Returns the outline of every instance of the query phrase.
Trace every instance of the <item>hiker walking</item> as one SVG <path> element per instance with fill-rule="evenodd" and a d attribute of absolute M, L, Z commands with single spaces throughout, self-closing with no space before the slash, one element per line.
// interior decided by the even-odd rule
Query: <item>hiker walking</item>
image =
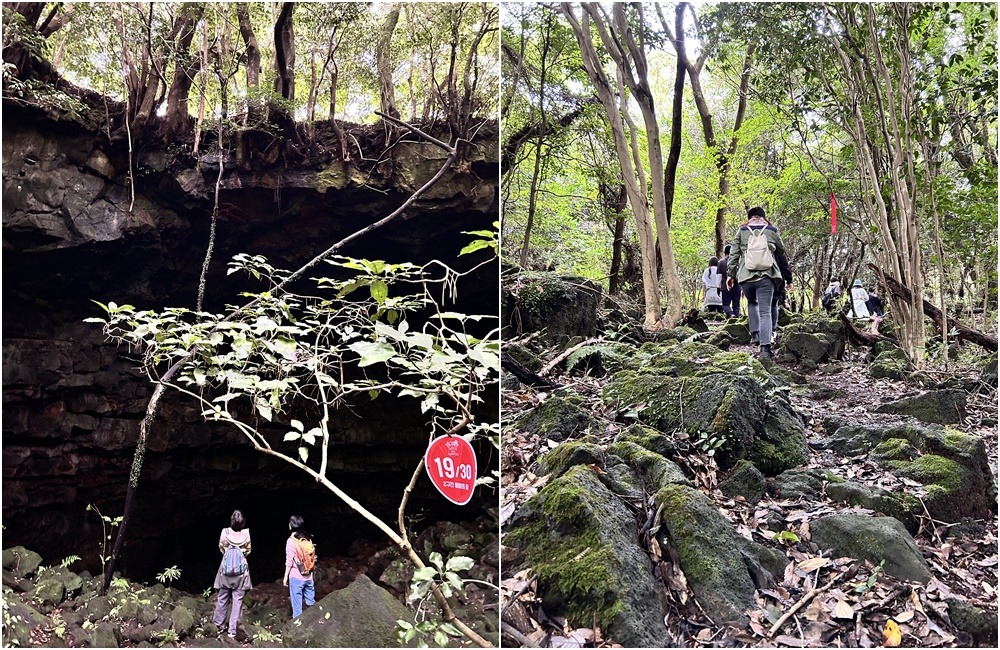
<path fill-rule="evenodd" d="M 315 548 L 311 538 L 304 530 L 304 519 L 299 516 L 291 516 L 289 522 L 290 536 L 286 542 L 285 551 L 285 569 L 283 581 L 283 585 L 289 587 L 293 619 L 301 614 L 303 607 L 303 599 L 307 608 L 315 603 L 315 589 L 313 573 L 316 559 Z"/>
<path fill-rule="evenodd" d="M 828 314 L 832 314 L 836 310 L 842 295 L 842 290 L 839 281 L 833 281 L 830 282 L 823 295 L 821 301 L 822 306 Z"/>
<path fill-rule="evenodd" d="M 881 297 L 877 293 L 876 287 L 873 285 L 868 291 L 869 297 L 865 304 L 872 315 L 880 318 L 884 316 L 883 305 Z"/>
<path fill-rule="evenodd" d="M 703 272 L 702 279 L 705 290 L 705 294 L 703 306 L 706 311 L 723 313 L 723 302 L 721 292 L 721 283 L 722 277 L 718 270 L 719 260 L 714 256 L 709 259 L 707 268 Z"/>
<path fill-rule="evenodd" d="M 740 304 L 742 296 L 742 292 L 739 285 L 735 285 L 730 289 L 729 284 L 726 280 L 729 257 L 731 248 L 731 244 L 726 244 L 723 249 L 724 257 L 718 263 L 717 271 L 722 281 L 721 289 L 722 305 L 723 311 L 728 318 L 738 318 L 740 315 Z"/>
<path fill-rule="evenodd" d="M 870 296 L 864 288 L 860 279 L 856 279 L 853 284 L 851 290 L 851 294 L 853 317 L 856 319 L 868 319 L 871 315 L 868 309 L 867 302 Z"/>
<path fill-rule="evenodd" d="M 774 323 L 772 314 L 777 305 L 773 302 L 777 282 L 784 281 L 787 289 L 791 289 L 791 276 L 784 277 L 778 261 L 779 257 L 787 262 L 784 247 L 777 229 L 769 223 L 762 207 L 753 207 L 748 212 L 748 222 L 741 226 L 731 246 L 731 253 L 727 269 L 728 276 L 727 285 L 738 283 L 743 292 L 747 296 L 749 324 L 752 341 L 760 345 L 759 357 L 764 358 L 772 357 L 771 347 Z"/>
<path fill-rule="evenodd" d="M 242 602 L 245 595 L 252 587 L 246 556 L 251 553 L 251 542 L 249 529 L 245 525 L 245 519 L 240 510 L 233 510 L 230 526 L 222 530 L 219 541 L 219 548 L 223 555 L 213 586 L 217 591 L 217 604 L 212 618 L 221 635 L 225 621 L 227 608 L 231 603 L 231 612 L 229 618 L 228 635 L 231 639 L 236 637 L 237 627 L 241 617 Z"/>

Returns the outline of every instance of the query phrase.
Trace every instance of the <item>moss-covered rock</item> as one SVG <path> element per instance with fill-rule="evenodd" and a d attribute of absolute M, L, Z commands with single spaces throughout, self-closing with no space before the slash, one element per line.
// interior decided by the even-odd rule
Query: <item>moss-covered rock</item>
<path fill-rule="evenodd" d="M 986 389 L 990 388 L 995 389 L 998 387 L 998 354 L 995 352 L 989 356 L 985 362 L 980 365 L 980 373 L 979 380 Z"/>
<path fill-rule="evenodd" d="M 661 431 L 683 430 L 698 438 L 724 441 L 715 454 L 720 468 L 727 469 L 743 458 L 750 460 L 765 474 L 774 474 L 804 462 L 807 456 L 803 426 L 785 399 L 768 391 L 755 379 L 747 375 L 716 372 L 702 375 L 673 377 L 657 372 L 624 371 L 615 375 L 604 388 L 603 399 L 623 409 L 631 405 L 643 405 L 637 412 L 638 420 Z M 719 353 L 719 358 L 741 353 Z"/>
<path fill-rule="evenodd" d="M 183 606 L 177 606 L 170 612 L 171 628 L 182 638 L 192 633 L 196 625 L 197 621 L 194 612 Z"/>
<path fill-rule="evenodd" d="M 673 457 L 677 452 L 676 444 L 670 437 L 655 429 L 641 424 L 635 424 L 616 435 L 615 441 L 626 441 L 633 442 L 668 459 Z"/>
<path fill-rule="evenodd" d="M 511 345 L 504 345 L 503 349 L 503 353 L 533 372 L 537 372 L 543 367 L 543 362 L 538 356 L 522 345 L 513 344 Z"/>
<path fill-rule="evenodd" d="M 97 648 L 118 648 L 120 640 L 116 626 L 110 622 L 103 622 L 96 625 L 92 631 L 90 637 L 90 646 Z"/>
<path fill-rule="evenodd" d="M 869 368 L 869 374 L 876 379 L 883 378 L 895 380 L 903 380 L 909 373 L 913 371 L 913 367 L 902 350 L 896 347 L 892 347 L 878 353 Z"/>
<path fill-rule="evenodd" d="M 991 647 L 998 637 L 998 619 L 996 614 L 979 608 L 966 601 L 950 597 L 947 601 L 949 618 L 956 628 L 969 634 L 978 647 Z"/>
<path fill-rule="evenodd" d="M 744 318 L 731 320 L 724 325 L 720 330 L 729 336 L 733 343 L 744 345 L 750 344 L 751 338 L 747 320 Z"/>
<path fill-rule="evenodd" d="M 36 552 L 29 550 L 22 546 L 16 546 L 10 548 L 4 549 L 2 553 L 2 565 L 4 569 L 8 569 L 18 578 L 24 578 L 33 575 L 40 565 L 42 561 L 42 557 Z"/>
<path fill-rule="evenodd" d="M 927 486 L 927 495 L 924 500 L 930 514 L 936 519 L 950 523 L 959 521 L 964 517 L 989 518 L 995 515 L 996 484 L 989 463 L 985 443 L 981 438 L 935 424 L 927 425 L 908 423 L 887 427 L 842 424 L 832 419 L 824 422 L 824 427 L 833 434 L 819 443 L 821 447 L 834 450 L 843 455 L 855 455 L 866 453 L 889 469 L 900 475 L 920 482 Z"/>
<path fill-rule="evenodd" d="M 639 444 L 626 438 L 617 440 L 607 448 L 607 452 L 622 459 L 651 489 L 656 490 L 663 486 L 674 483 L 691 484 L 679 466 L 671 461 Z"/>
<path fill-rule="evenodd" d="M 949 424 L 960 423 L 967 417 L 966 404 L 966 393 L 960 390 L 950 389 L 928 391 L 920 395 L 905 398 L 883 404 L 876 408 L 876 412 L 897 414 L 910 416 L 925 423 Z"/>
<path fill-rule="evenodd" d="M 514 286 L 516 293 L 504 290 L 511 297 L 506 302 L 507 310 L 503 315 L 503 323 L 515 335 L 533 332 L 541 333 L 540 339 L 547 345 L 564 344 L 574 336 L 589 338 L 597 334 L 597 308 L 600 302 L 602 292 L 598 285 L 582 278 L 560 276 L 552 274 L 534 274 L 522 273 Z"/>
<path fill-rule="evenodd" d="M 767 484 L 769 492 L 782 499 L 792 499 L 801 498 L 813 500 L 819 497 L 828 483 L 840 482 L 844 480 L 827 470 L 817 469 L 790 469 L 768 480 Z"/>
<path fill-rule="evenodd" d="M 662 590 L 653 576 L 651 562 L 636 542 L 638 533 L 636 524 L 628 510 L 602 482 L 598 474 L 587 466 L 577 465 L 558 478 L 551 481 L 516 512 L 504 542 L 521 550 L 526 563 L 537 571 L 539 593 L 545 599 L 547 611 L 564 615 L 572 625 L 600 626 L 608 637 L 627 647 L 659 647 L 666 636 Z"/>
<path fill-rule="evenodd" d="M 822 550 L 830 550 L 837 556 L 845 556 L 869 561 L 876 565 L 884 561 L 884 570 L 889 574 L 904 580 L 916 581 L 925 584 L 932 578 L 929 567 L 910 535 L 897 519 L 890 517 L 875 517 L 853 514 L 835 514 L 810 521 L 811 540 Z"/>
<path fill-rule="evenodd" d="M 83 580 L 76 574 L 63 567 L 49 567 L 39 572 L 39 576 L 31 593 L 33 599 L 48 608 L 55 607 L 78 592 L 83 587 Z"/>
<path fill-rule="evenodd" d="M 829 318 L 820 311 L 803 317 L 802 319 L 783 327 L 781 331 L 780 346 L 782 351 L 801 363 L 808 363 L 812 367 L 821 362 L 842 358 L 846 343 L 845 329 L 839 320 Z"/>
<path fill-rule="evenodd" d="M 4 647 L 27 647 L 31 645 L 30 638 L 32 630 L 47 623 L 49 619 L 39 611 L 25 594 L 11 593 L 4 589 L 3 599 L 4 615 L 3 626 Z"/>
<path fill-rule="evenodd" d="M 883 513 L 900 521 L 910 532 L 916 532 L 919 523 L 916 517 L 923 513 L 920 501 L 914 497 L 904 493 L 893 493 L 878 487 L 871 487 L 855 482 L 844 481 L 825 485 L 825 492 L 832 499 L 855 506 L 859 506 Z"/>
<path fill-rule="evenodd" d="M 598 421 L 587 413 L 584 409 L 584 399 L 575 396 L 565 397 L 551 396 L 536 407 L 523 415 L 513 423 L 514 427 L 547 438 L 557 441 L 562 441 L 572 436 L 580 435 L 586 432 L 590 427 L 598 425 Z"/>
<path fill-rule="evenodd" d="M 672 546 L 678 555 L 680 566 L 700 604 L 716 624 L 746 624 L 746 611 L 755 607 L 756 581 L 748 566 L 754 566 L 758 572 L 782 571 L 781 558 L 759 549 L 757 545 L 740 536 L 706 496 L 694 488 L 681 485 L 668 485 L 656 493 L 655 500 L 661 514 L 661 530 L 658 535 L 662 544 Z M 767 583 L 767 576 L 757 575 L 757 580 Z"/>
<path fill-rule="evenodd" d="M 594 465 L 602 469 L 605 465 L 605 452 L 592 436 L 587 436 L 583 439 L 565 442 L 543 455 L 538 460 L 540 474 L 550 474 L 552 478 L 556 478 L 575 465 Z"/>
<path fill-rule="evenodd" d="M 765 496 L 765 479 L 763 475 L 750 461 L 740 460 L 729 475 L 719 483 L 719 488 L 722 493 L 731 498 L 742 496 L 748 503 L 755 504 Z"/>
<path fill-rule="evenodd" d="M 399 645 L 395 637 L 396 620 L 412 620 L 412 613 L 387 591 L 376 585 L 363 573 L 346 588 L 332 592 L 305 610 L 299 617 L 288 622 L 281 629 L 282 643 L 287 647 L 335 648 L 340 647 L 393 647 Z"/>

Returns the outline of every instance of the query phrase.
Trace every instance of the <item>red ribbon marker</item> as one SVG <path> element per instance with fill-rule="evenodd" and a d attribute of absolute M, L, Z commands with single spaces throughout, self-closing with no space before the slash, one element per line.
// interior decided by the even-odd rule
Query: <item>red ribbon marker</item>
<path fill-rule="evenodd" d="M 425 467 L 431 481 L 441 494 L 450 501 L 458 505 L 465 505 L 472 499 L 477 477 L 477 462 L 475 453 L 470 443 L 460 436 L 441 436 L 432 441 L 425 454 Z"/>
<path fill-rule="evenodd" d="M 832 191 L 830 195 L 831 203 L 831 234 L 836 234 L 837 227 L 837 223 L 836 219 L 837 215 L 837 205 L 835 197 Z"/>

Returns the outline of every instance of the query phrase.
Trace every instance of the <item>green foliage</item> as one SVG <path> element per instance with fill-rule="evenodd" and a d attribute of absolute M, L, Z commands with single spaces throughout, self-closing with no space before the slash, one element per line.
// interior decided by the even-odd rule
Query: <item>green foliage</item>
<path fill-rule="evenodd" d="M 430 647 L 428 641 L 432 640 L 439 647 L 447 647 L 450 643 L 450 637 L 461 637 L 461 632 L 449 623 L 437 620 L 423 620 L 414 624 L 404 620 L 397 620 L 396 636 L 401 646 L 407 645 L 415 639 L 417 647 L 422 648 Z"/>
<path fill-rule="evenodd" d="M 81 559 L 79 555 L 70 555 L 65 558 L 60 562 L 59 566 L 63 568 L 67 568 L 73 564 Z"/>
<path fill-rule="evenodd" d="M 92 504 L 88 504 L 85 510 L 95 512 L 102 522 L 102 537 L 100 558 L 102 563 L 102 574 L 103 574 L 110 559 L 110 553 L 113 531 L 123 522 L 123 516 L 113 517 L 102 514 L 98 508 Z M 118 309 L 113 302 L 107 306 L 101 305 L 108 311 L 113 308 Z"/>
<path fill-rule="evenodd" d="M 156 575 L 156 579 L 163 584 L 168 584 L 179 578 L 181 575 L 181 570 L 176 565 L 165 569 L 160 573 Z"/>

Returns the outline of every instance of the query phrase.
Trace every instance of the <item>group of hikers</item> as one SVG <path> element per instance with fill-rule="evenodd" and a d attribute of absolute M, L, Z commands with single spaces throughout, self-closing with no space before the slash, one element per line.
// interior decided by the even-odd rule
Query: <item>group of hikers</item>
<path fill-rule="evenodd" d="M 771 347 L 778 318 L 778 309 L 785 304 L 788 292 L 792 287 L 792 276 L 785 249 L 777 228 L 770 223 L 762 207 L 753 207 L 748 210 L 748 221 L 741 226 L 732 242 L 724 246 L 724 258 L 711 257 L 701 278 L 706 292 L 703 306 L 706 311 L 724 313 L 729 319 L 741 316 L 741 296 L 746 295 L 748 324 L 752 344 L 759 346 L 759 356 L 764 359 L 773 357 Z M 881 300 L 873 287 L 866 292 L 860 280 L 855 280 L 851 289 L 851 310 L 855 319 L 879 318 L 883 316 Z M 823 305 L 829 314 L 836 310 L 842 293 L 839 282 L 831 282 L 823 298 Z"/>
<path fill-rule="evenodd" d="M 235 639 L 241 615 L 243 597 L 252 587 L 249 568 L 246 558 L 251 552 L 251 542 L 250 533 L 241 510 L 236 510 L 231 514 L 230 526 L 222 530 L 219 541 L 219 548 L 223 555 L 213 586 L 217 591 L 217 602 L 212 621 L 222 635 L 225 625 L 227 609 L 231 611 L 228 620 L 228 636 Z M 293 619 L 301 614 L 304 602 L 306 607 L 314 605 L 315 599 L 315 588 L 313 572 L 316 562 L 315 546 L 310 536 L 305 532 L 303 517 L 291 516 L 289 522 L 290 535 L 286 541 L 285 548 L 283 585 L 289 588 Z"/>

